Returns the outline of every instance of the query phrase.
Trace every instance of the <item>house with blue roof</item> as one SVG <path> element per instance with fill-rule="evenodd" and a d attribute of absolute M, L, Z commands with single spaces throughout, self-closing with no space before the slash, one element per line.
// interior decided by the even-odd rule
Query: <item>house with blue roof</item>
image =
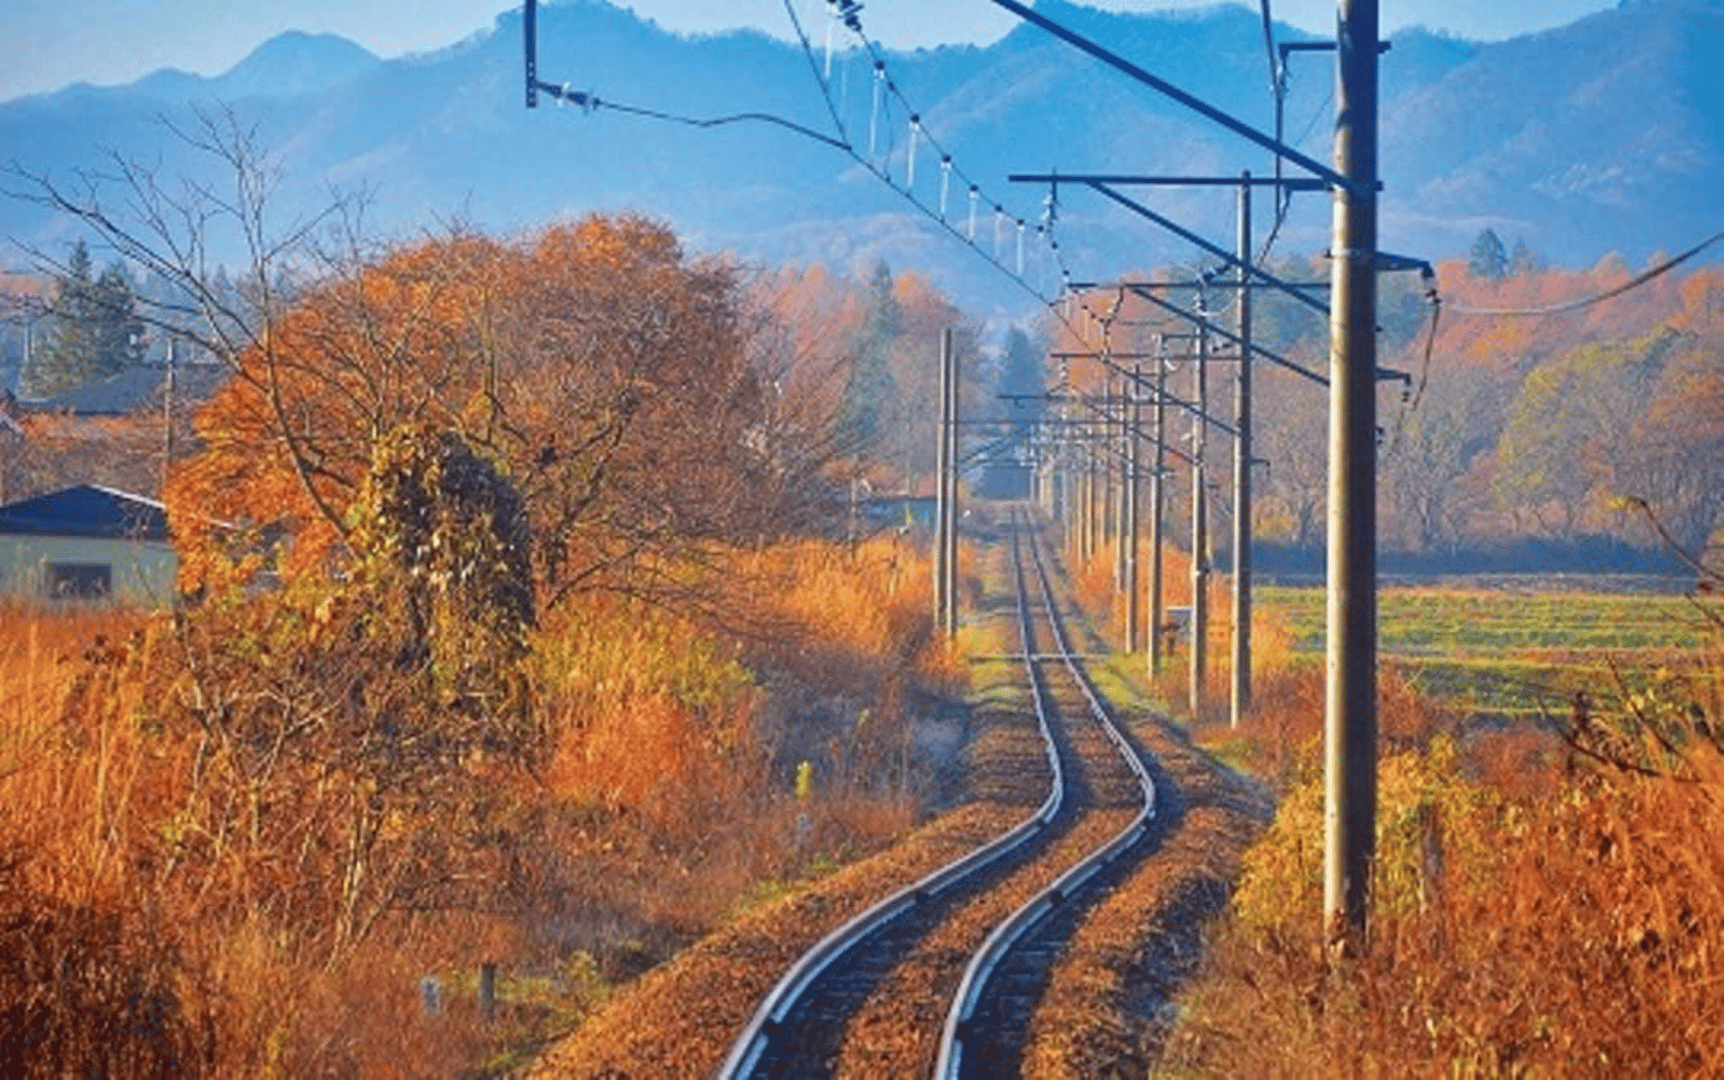
<path fill-rule="evenodd" d="M 168 606 L 175 599 L 178 557 L 171 543 L 165 506 L 155 500 L 98 485 L 84 484 L 0 506 L 0 596 L 54 603 L 113 602 L 151 606 Z"/>

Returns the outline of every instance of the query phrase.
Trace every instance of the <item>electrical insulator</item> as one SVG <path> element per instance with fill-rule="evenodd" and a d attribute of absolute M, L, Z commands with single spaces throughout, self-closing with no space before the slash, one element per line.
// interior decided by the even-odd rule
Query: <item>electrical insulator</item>
<path fill-rule="evenodd" d="M 941 181 L 939 207 L 940 220 L 945 221 L 947 217 L 951 175 L 953 170 L 953 163 L 950 155 L 944 155 L 941 166 Z"/>
<path fill-rule="evenodd" d="M 973 244 L 976 237 L 978 204 L 979 206 L 979 191 L 976 185 L 972 184 L 969 191 L 969 203 L 967 233 L 967 239 Z"/>
<path fill-rule="evenodd" d="M 875 61 L 875 81 L 869 131 L 869 151 L 872 158 L 877 152 L 877 135 L 880 116 L 884 102 L 884 95 L 886 84 L 886 69 L 883 61 Z"/>
<path fill-rule="evenodd" d="M 829 0 L 829 5 L 832 9 L 831 16 L 827 24 L 825 42 L 825 78 L 829 83 L 832 77 L 835 31 L 839 22 L 836 5 Z"/>
<path fill-rule="evenodd" d="M 906 187 L 913 189 L 915 182 L 917 149 L 921 131 L 919 116 L 912 115 L 910 122 L 910 132 L 907 156 L 907 180 Z"/>

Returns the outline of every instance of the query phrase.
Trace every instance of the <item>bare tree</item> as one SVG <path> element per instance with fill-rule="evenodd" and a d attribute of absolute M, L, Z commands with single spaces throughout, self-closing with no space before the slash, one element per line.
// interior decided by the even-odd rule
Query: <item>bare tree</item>
<path fill-rule="evenodd" d="M 6 170 L 12 184 L 6 194 L 42 205 L 74 219 L 127 262 L 166 283 L 167 297 L 143 298 L 138 315 L 145 324 L 187 342 L 223 363 L 236 378 L 254 381 L 274 407 L 278 431 L 306 495 L 333 528 L 344 531 L 340 513 L 317 488 L 318 465 L 286 413 L 271 326 L 287 308 L 298 285 L 330 270 L 330 239 L 356 254 L 364 197 L 332 191 L 329 203 L 316 213 L 276 223 L 270 203 L 280 181 L 280 171 L 261 147 L 255 130 L 231 110 L 195 111 L 190 124 L 161 120 L 168 132 L 214 166 L 226 185 L 164 175 L 159 167 L 110 152 L 108 172 L 78 171 L 67 180 L 13 165 Z M 44 269 L 61 275 L 69 269 L 51 253 L 29 246 L 28 253 Z M 223 253 L 236 251 L 237 276 L 230 275 Z M 259 364 L 241 364 L 246 355 L 257 356 Z"/>

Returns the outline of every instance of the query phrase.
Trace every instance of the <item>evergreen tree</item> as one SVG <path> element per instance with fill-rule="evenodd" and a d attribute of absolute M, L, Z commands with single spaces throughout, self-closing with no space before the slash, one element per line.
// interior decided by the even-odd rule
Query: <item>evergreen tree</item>
<path fill-rule="evenodd" d="M 95 283 L 97 330 L 97 378 L 104 378 L 141 363 L 143 356 L 145 327 L 137 312 L 137 296 L 132 280 L 123 267 L 116 262 L 104 270 Z"/>
<path fill-rule="evenodd" d="M 111 266 L 94 278 L 88 247 L 80 240 L 69 255 L 64 273 L 58 277 L 57 294 L 44 338 L 33 353 L 31 370 L 25 373 L 24 388 L 29 395 L 52 395 L 112 376 L 141 361 L 143 324 L 136 312 L 136 296 L 131 280 L 119 263 Z"/>
<path fill-rule="evenodd" d="M 1014 327 L 1009 331 L 1005 344 L 998 392 L 1007 395 L 1040 395 L 1046 392 L 1046 379 L 1043 361 L 1045 350 L 1021 329 Z M 1031 422 L 1039 418 L 1045 409 L 1045 402 L 1038 400 L 1024 400 L 1005 404 L 1006 418 Z"/>
<path fill-rule="evenodd" d="M 858 453 L 873 447 L 881 439 L 886 418 L 891 414 L 897 391 L 889 363 L 890 348 L 903 331 L 903 314 L 893 293 L 893 274 L 883 262 L 874 267 L 865 295 L 866 310 L 861 325 L 849 350 L 849 375 L 843 392 L 839 420 L 842 443 L 846 453 Z"/>
<path fill-rule="evenodd" d="M 1494 280 L 1499 280 L 1507 276 L 1509 265 L 1509 258 L 1500 237 L 1488 227 L 1479 235 L 1472 247 L 1469 263 L 1469 271 L 1476 277 Z"/>
<path fill-rule="evenodd" d="M 1047 411 L 1047 402 L 1041 397 L 1047 393 L 1047 376 L 1043 361 L 1047 351 L 1045 342 L 1038 342 L 1020 328 L 1013 327 L 1008 334 L 1003 348 L 997 393 L 1017 399 L 998 402 L 998 416 L 1009 423 L 1009 432 L 1017 450 L 1027 453 L 1036 423 Z M 982 488 L 990 498 L 1020 498 L 1029 495 L 1029 475 L 1025 472 L 1013 469 L 995 469 L 985 476 Z"/>
<path fill-rule="evenodd" d="M 1540 272 L 1544 269 L 1544 263 L 1525 242 L 1524 238 L 1517 238 L 1510 256 L 1509 274 L 1516 277 L 1527 276 Z"/>

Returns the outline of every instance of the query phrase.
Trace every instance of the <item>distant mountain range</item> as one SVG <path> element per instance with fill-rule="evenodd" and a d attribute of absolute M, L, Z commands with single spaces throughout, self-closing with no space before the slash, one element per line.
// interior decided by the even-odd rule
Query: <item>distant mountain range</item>
<path fill-rule="evenodd" d="M 111 153 L 208 180 L 215 178 L 162 124 L 219 104 L 247 120 L 281 169 L 280 213 L 303 212 L 327 201 L 330 186 L 372 190 L 371 227 L 402 236 L 457 218 L 506 232 L 592 209 L 635 209 L 668 220 L 699 250 L 731 249 L 752 260 L 922 269 L 973 308 L 1022 312 L 1035 301 L 845 153 L 771 123 L 747 121 L 704 129 L 613 109 L 523 108 L 521 14 L 509 10 L 489 30 L 436 53 L 384 62 L 342 38 L 294 33 L 274 39 L 217 79 L 164 70 L 125 87 L 69 89 L 0 103 L 0 159 L 65 178 Z M 1556 263 L 1589 264 L 1612 250 L 1637 263 L 1724 227 L 1724 0 L 1627 0 L 1564 28 L 1486 45 L 1415 30 L 1399 36 L 1383 59 L 1383 247 L 1425 257 L 1462 255 L 1486 226 Z M 1047 190 L 1007 183 L 1009 173 L 1265 174 L 1268 155 L 1031 26 L 1021 26 L 994 45 L 885 54 L 889 80 L 956 164 L 946 210 L 956 234 L 969 232 L 967 178 L 983 189 L 976 243 L 994 250 L 993 202 L 1010 208 L 999 259 L 1016 268 L 1016 216 L 1040 222 Z M 853 50 L 833 58 L 830 110 L 815 76 L 827 67 L 821 26 L 810 51 L 752 32 L 682 38 L 603 0 L 571 0 L 540 8 L 540 77 L 628 106 L 691 119 L 760 112 L 836 136 L 835 112 L 856 152 L 906 186 L 912 137 L 906 107 L 890 94 L 876 113 L 873 62 Z M 1231 3 L 1193 13 L 1115 14 L 1057 0 L 1040 0 L 1036 9 L 1264 131 L 1274 126 L 1262 29 L 1251 9 Z M 1194 255 L 1194 249 L 1083 188 L 1062 186 L 1055 221 L 1063 258 L 1077 277 L 1095 279 Z M 1294 54 L 1286 115 L 1287 135 L 1314 158 L 1327 159 L 1333 76 L 1326 56 Z M 1139 190 L 1143 203 L 1230 248 L 1234 196 L 1224 191 Z M 1313 254 L 1327 247 L 1328 200 L 1302 195 L 1280 234 L 1280 251 Z M 70 234 L 35 204 L 0 198 L 0 235 L 50 245 Z M 915 197 L 937 214 L 942 170 L 927 142 L 918 139 Z M 1058 284 L 1054 264 L 1031 243 L 1024 276 L 1048 292 Z M 1307 36 L 1283 25 L 1284 41 Z"/>

